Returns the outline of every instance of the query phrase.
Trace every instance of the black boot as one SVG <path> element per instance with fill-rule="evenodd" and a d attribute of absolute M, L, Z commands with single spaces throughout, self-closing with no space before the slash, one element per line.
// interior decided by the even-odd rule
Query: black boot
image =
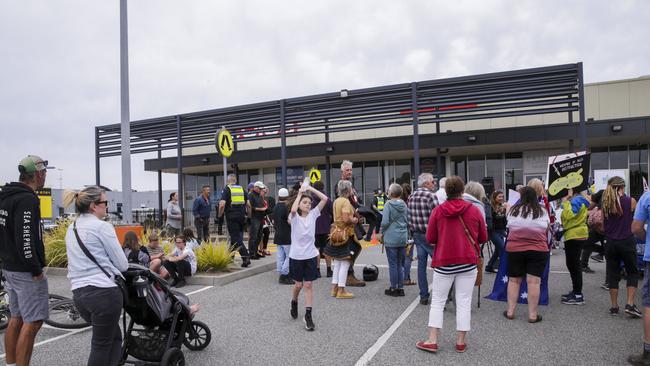
<path fill-rule="evenodd" d="M 642 354 L 633 355 L 628 357 L 628 362 L 633 365 L 638 366 L 650 366 L 650 352 L 644 350 Z"/>

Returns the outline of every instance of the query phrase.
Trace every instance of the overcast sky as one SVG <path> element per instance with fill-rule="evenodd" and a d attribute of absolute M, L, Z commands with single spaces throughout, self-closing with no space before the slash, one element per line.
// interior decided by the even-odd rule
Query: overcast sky
<path fill-rule="evenodd" d="M 650 1 L 439 1 L 205 1 L 137 0 L 129 3 L 130 109 L 133 120 L 339 90 L 583 61 L 586 83 L 650 75 Z M 27 154 L 40 155 L 62 171 L 49 171 L 48 184 L 58 189 L 62 176 L 64 188 L 75 188 L 94 183 L 94 126 L 120 122 L 119 67 L 119 0 L 0 0 L 0 182 L 17 179 L 17 162 Z M 144 172 L 144 159 L 154 155 L 133 155 L 133 189 L 156 189 L 156 174 Z M 119 158 L 102 159 L 102 184 L 114 189 L 121 187 Z M 175 188 L 176 175 L 164 174 L 164 188 Z"/>

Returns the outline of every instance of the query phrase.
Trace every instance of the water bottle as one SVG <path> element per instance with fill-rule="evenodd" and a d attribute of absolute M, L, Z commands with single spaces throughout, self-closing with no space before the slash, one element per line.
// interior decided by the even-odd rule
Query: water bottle
<path fill-rule="evenodd" d="M 136 289 L 137 295 L 139 298 L 143 298 L 147 296 L 147 290 L 148 282 L 144 277 L 140 276 L 139 276 L 134 279 L 134 285 Z"/>

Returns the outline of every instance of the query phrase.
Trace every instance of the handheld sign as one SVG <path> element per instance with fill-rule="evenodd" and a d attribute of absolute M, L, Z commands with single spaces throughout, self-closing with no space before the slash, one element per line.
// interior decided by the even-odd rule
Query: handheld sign
<path fill-rule="evenodd" d="M 548 179 L 547 183 L 548 195 L 549 201 L 557 200 L 565 196 L 570 188 L 575 192 L 580 192 L 588 189 L 589 185 L 588 181 L 590 168 L 590 154 L 583 152 L 579 152 L 574 154 L 568 154 L 549 157 L 547 175 Z"/>
<path fill-rule="evenodd" d="M 314 182 L 321 180 L 321 173 L 318 169 L 314 168 L 312 168 L 309 173 L 309 179 L 313 185 Z"/>
<path fill-rule="evenodd" d="M 217 135 L 215 143 L 218 150 L 223 157 L 228 158 L 231 156 L 234 151 L 234 145 L 232 137 L 229 131 L 225 129 L 221 129 Z"/>

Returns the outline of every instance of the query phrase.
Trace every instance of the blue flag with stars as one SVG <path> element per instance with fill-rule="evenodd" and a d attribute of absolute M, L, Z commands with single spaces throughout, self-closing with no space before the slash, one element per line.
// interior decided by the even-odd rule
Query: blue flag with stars
<path fill-rule="evenodd" d="M 507 272 L 508 254 L 505 250 L 500 254 L 499 261 L 499 268 L 494 283 L 492 291 L 486 298 L 491 300 L 507 302 L 507 293 L 508 279 Z M 548 305 L 548 280 L 550 265 L 550 260 L 548 260 L 541 280 L 540 296 L 539 305 Z M 526 279 L 523 277 L 519 291 L 518 302 L 520 304 L 527 304 L 528 293 Z"/>

